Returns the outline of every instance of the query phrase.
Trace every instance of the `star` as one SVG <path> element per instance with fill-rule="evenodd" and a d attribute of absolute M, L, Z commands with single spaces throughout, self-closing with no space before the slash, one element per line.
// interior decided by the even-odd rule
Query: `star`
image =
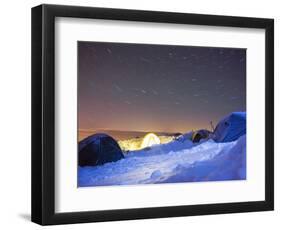
<path fill-rule="evenodd" d="M 169 55 L 169 58 L 172 58 L 174 54 L 170 52 L 168 55 Z"/>
<path fill-rule="evenodd" d="M 114 86 L 116 90 L 117 88 L 117 91 L 122 92 L 123 92 L 122 88 L 121 88 L 117 85 L 115 84 Z"/>
<path fill-rule="evenodd" d="M 123 102 L 129 105 L 131 105 L 131 102 L 129 101 L 125 101 Z"/>
<path fill-rule="evenodd" d="M 151 90 L 154 95 L 158 95 L 158 92 L 155 90 Z"/>
<path fill-rule="evenodd" d="M 106 49 L 109 54 L 112 54 L 112 52 L 110 48 L 108 48 Z"/>
<path fill-rule="evenodd" d="M 150 63 L 151 61 L 145 58 L 141 57 L 140 56 L 140 60 L 144 61 L 145 62 Z"/>

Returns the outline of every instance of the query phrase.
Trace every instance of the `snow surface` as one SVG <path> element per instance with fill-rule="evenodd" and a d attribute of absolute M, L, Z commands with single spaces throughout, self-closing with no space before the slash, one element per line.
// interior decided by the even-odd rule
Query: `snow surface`
<path fill-rule="evenodd" d="M 165 183 L 184 182 L 214 181 L 225 180 L 241 180 L 246 179 L 246 134 L 237 140 L 232 142 L 222 143 L 217 143 L 211 139 L 207 140 L 203 140 L 199 143 L 195 144 L 185 138 L 180 138 L 166 144 L 155 145 L 148 148 L 128 153 L 125 158 L 115 162 L 105 164 L 100 166 L 88 167 L 79 167 L 78 172 L 78 186 L 82 187 L 85 186 L 125 185 Z"/>

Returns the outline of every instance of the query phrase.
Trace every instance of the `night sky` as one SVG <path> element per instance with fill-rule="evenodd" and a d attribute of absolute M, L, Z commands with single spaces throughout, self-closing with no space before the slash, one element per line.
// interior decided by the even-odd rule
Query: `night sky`
<path fill-rule="evenodd" d="M 78 42 L 78 115 L 79 129 L 103 129 L 133 131 L 145 131 L 184 132 L 204 128 L 210 129 L 210 120 L 216 125 L 219 120 L 230 113 L 236 111 L 246 111 L 246 49 L 179 46 L 93 42 Z"/>

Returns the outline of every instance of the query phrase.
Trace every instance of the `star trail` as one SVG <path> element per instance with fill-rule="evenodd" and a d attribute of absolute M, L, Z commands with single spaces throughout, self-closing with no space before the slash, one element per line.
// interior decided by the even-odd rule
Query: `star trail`
<path fill-rule="evenodd" d="M 246 50 L 237 48 L 196 47 L 186 46 L 139 44 L 93 42 L 84 42 L 78 41 L 78 129 L 104 129 L 134 131 L 186 132 L 193 129 L 205 128 L 210 129 L 210 120 L 215 124 L 225 116 L 234 111 L 246 111 Z"/>

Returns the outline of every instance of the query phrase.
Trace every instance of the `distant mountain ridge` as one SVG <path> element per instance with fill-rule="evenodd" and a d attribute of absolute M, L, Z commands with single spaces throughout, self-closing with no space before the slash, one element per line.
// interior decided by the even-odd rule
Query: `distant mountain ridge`
<path fill-rule="evenodd" d="M 78 140 L 80 141 L 89 136 L 96 133 L 105 133 L 109 135 L 118 141 L 121 140 L 125 140 L 133 138 L 142 137 L 144 137 L 146 134 L 151 132 L 156 134 L 159 136 L 172 136 L 176 133 L 172 132 L 161 132 L 147 131 L 149 132 L 141 131 L 130 131 L 112 130 L 99 129 L 97 130 L 90 130 L 80 129 L 78 132 Z"/>

